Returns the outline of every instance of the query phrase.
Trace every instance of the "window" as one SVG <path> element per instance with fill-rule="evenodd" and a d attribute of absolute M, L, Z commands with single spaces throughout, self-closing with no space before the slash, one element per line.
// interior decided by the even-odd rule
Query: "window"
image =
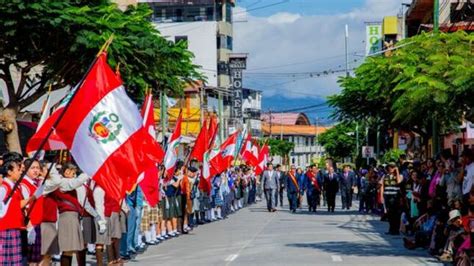
<path fill-rule="evenodd" d="M 232 7 L 230 3 L 226 3 L 226 18 L 225 20 L 230 23 L 231 21 L 232 23 Z"/>
<path fill-rule="evenodd" d="M 233 48 L 233 38 L 231 36 L 227 36 L 227 46 L 226 48 L 230 50 L 234 49 Z"/>

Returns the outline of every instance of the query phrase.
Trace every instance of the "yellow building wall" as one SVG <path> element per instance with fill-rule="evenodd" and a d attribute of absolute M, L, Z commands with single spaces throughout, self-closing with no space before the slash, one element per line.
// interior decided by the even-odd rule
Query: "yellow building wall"
<path fill-rule="evenodd" d="M 189 136 L 197 136 L 200 130 L 200 116 L 201 110 L 198 108 L 183 108 L 182 119 L 181 134 Z M 171 128 L 174 128 L 175 124 L 180 112 L 181 108 L 171 108 L 167 110 L 168 124 Z M 154 112 L 154 118 L 156 123 L 160 124 L 160 109 L 155 107 Z"/>
<path fill-rule="evenodd" d="M 383 30 L 383 35 L 394 35 L 398 34 L 398 18 L 395 16 L 387 16 L 383 18 L 382 32 Z"/>

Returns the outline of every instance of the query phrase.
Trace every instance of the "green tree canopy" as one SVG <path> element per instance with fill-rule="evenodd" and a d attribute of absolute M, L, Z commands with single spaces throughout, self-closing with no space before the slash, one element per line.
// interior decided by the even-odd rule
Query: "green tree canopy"
<path fill-rule="evenodd" d="M 404 40 L 398 43 L 399 48 L 394 51 L 391 56 L 376 56 L 370 57 L 360 66 L 356 69 L 354 76 L 341 78 L 339 82 L 343 88 L 340 94 L 330 97 L 329 104 L 336 109 L 334 117 L 342 121 L 349 122 L 356 120 L 370 120 L 382 125 L 381 129 L 398 128 L 404 128 L 415 131 L 425 138 L 431 135 L 431 120 L 434 119 L 447 130 L 458 123 L 464 114 L 471 114 L 473 118 L 465 117 L 474 120 L 473 108 L 474 104 L 474 65 L 473 48 L 474 34 L 459 31 L 454 33 L 442 33 L 438 34 L 424 33 Z"/>
<path fill-rule="evenodd" d="M 282 157 L 283 158 L 284 158 L 289 155 L 289 154 L 293 149 L 295 146 L 295 144 L 291 142 L 285 140 L 273 139 L 268 139 L 268 144 L 270 147 L 270 154 L 273 156 L 277 155 Z"/>
<path fill-rule="evenodd" d="M 150 21 L 151 9 L 145 4 L 140 4 L 136 7 L 131 6 L 123 12 L 109 0 L 25 1 L 13 0 L 4 2 L 0 7 L 0 78 L 8 92 L 8 104 L 5 109 L 0 109 L 0 128 L 8 133 L 16 131 L 15 117 L 20 110 L 33 103 L 45 94 L 49 85 L 55 90 L 73 85 L 78 82 L 100 48 L 112 33 L 115 37 L 108 51 L 108 60 L 112 67 L 120 66 L 120 72 L 130 95 L 137 98 L 146 86 L 156 90 L 164 90 L 171 94 L 181 92 L 185 82 L 201 78 L 191 60 L 193 56 L 185 47 L 183 43 L 173 43 L 162 37 Z M 14 139 L 9 138 L 7 133 L 7 141 L 11 150 L 18 150 L 19 146 Z M 10 128 L 13 122 L 14 128 Z"/>
<path fill-rule="evenodd" d="M 353 155 L 356 149 L 356 134 L 355 136 L 356 127 L 354 123 L 340 123 L 319 135 L 318 139 L 319 143 L 323 146 L 326 152 L 337 161 L 341 161 L 343 158 L 348 157 Z"/>

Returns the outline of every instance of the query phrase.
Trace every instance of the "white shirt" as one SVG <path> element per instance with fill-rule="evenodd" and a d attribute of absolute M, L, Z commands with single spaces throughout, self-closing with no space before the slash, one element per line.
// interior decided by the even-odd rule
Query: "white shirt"
<path fill-rule="evenodd" d="M 474 178 L 474 162 L 471 162 L 470 164 L 466 166 L 465 171 L 466 169 L 466 175 L 463 180 L 463 190 L 462 188 L 463 195 L 470 193 L 471 188 L 473 184 Z"/>
<path fill-rule="evenodd" d="M 53 192 L 57 189 L 60 189 L 60 191 L 65 192 L 71 191 L 83 185 L 90 178 L 86 174 L 82 174 L 75 178 L 63 178 L 57 171 L 55 167 L 52 167 L 49 176 L 50 176 L 45 182 L 44 186 L 43 195 L 46 195 Z"/>
<path fill-rule="evenodd" d="M 7 196 L 7 191 L 5 187 L 4 186 L 0 186 L 0 218 L 3 218 L 6 214 L 8 210 L 9 205 L 11 201 L 10 199 L 5 205 L 4 201 L 8 195 Z M 21 189 L 21 192 L 24 200 L 29 198 L 28 190 L 25 187 L 20 185 L 18 188 Z M 2 182 L 8 183 L 8 184 L 12 189 L 14 186 L 14 182 L 7 178 L 6 178 L 2 180 L 4 181 Z"/>
<path fill-rule="evenodd" d="M 95 218 L 99 215 L 98 214 L 96 210 L 94 208 L 89 201 L 87 197 L 87 191 L 85 185 L 81 186 L 76 189 L 77 198 L 82 207 L 92 216 Z"/>

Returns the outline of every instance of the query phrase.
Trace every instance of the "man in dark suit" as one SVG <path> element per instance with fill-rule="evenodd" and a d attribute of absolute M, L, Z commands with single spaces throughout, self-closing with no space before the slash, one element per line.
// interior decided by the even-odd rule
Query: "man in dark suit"
<path fill-rule="evenodd" d="M 328 166 L 327 172 L 324 177 L 324 188 L 326 192 L 327 202 L 328 208 L 328 212 L 334 212 L 336 195 L 338 191 L 339 187 L 339 175 L 334 171 L 334 167 L 332 166 Z"/>
<path fill-rule="evenodd" d="M 296 170 L 296 166 L 291 166 L 291 170 L 288 173 L 286 177 L 286 182 L 287 194 L 289 202 L 290 211 L 294 213 L 295 213 L 298 206 L 299 194 L 300 196 L 301 191 L 301 187 L 298 181 Z"/>
<path fill-rule="evenodd" d="M 345 165 L 343 169 L 343 172 L 339 180 L 339 185 L 341 193 L 342 208 L 343 210 L 345 209 L 349 210 L 351 208 L 352 204 L 352 198 L 353 188 L 356 184 L 356 178 L 355 174 L 352 170 L 350 165 Z"/>

